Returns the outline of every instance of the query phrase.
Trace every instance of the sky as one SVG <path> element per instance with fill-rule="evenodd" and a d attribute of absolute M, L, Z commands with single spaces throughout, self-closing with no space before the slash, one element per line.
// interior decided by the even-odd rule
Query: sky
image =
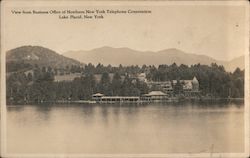
<path fill-rule="evenodd" d="M 126 47 L 137 50 L 144 51 L 157 51 L 170 48 L 176 48 L 184 51 L 188 53 L 200 54 L 209 56 L 219 60 L 229 60 L 242 55 L 247 51 L 246 38 L 247 40 L 246 10 L 248 3 L 244 5 L 234 4 L 225 5 L 228 3 L 219 4 L 210 2 L 209 5 L 202 3 L 177 3 L 168 2 L 164 3 L 160 2 L 142 2 L 138 3 L 128 2 L 120 2 L 116 4 L 94 2 L 90 3 L 82 2 L 77 2 L 73 3 L 57 1 L 54 3 L 47 2 L 46 4 L 38 1 L 34 3 L 21 3 L 13 2 L 5 3 L 2 10 L 3 22 L 3 39 L 2 43 L 4 50 L 8 50 L 25 45 L 39 45 L 54 50 L 60 54 L 72 50 L 89 50 L 100 47 L 107 46 L 118 48 L 121 47 Z M 100 9 L 125 10 L 150 10 L 152 14 L 105 14 L 103 19 L 88 20 L 84 19 L 67 20 L 63 19 L 59 19 L 59 15 L 55 14 L 44 15 L 42 14 L 24 15 L 12 14 L 11 10 L 44 10 L 48 11 L 53 10 L 66 10 L 72 10 Z"/>

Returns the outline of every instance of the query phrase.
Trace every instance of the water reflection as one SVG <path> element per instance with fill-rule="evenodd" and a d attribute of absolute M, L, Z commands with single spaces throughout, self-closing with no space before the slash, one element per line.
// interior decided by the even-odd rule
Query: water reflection
<path fill-rule="evenodd" d="M 244 108 L 243 103 L 229 103 L 186 103 L 164 104 L 134 105 L 72 105 L 34 105 L 12 106 L 8 107 L 7 118 L 7 148 L 10 153 L 60 153 L 64 152 L 69 153 L 143 153 L 202 152 L 210 152 L 212 147 L 214 152 L 243 152 L 244 146 Z"/>

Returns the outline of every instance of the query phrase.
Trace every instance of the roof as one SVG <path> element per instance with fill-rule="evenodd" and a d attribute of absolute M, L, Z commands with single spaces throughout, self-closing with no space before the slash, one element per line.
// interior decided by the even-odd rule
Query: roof
<path fill-rule="evenodd" d="M 106 96 L 102 97 L 102 99 L 139 99 L 139 97 L 135 96 Z"/>
<path fill-rule="evenodd" d="M 151 84 L 171 84 L 171 81 L 149 81 L 146 83 Z"/>
<path fill-rule="evenodd" d="M 141 73 L 136 76 L 140 77 L 146 77 L 146 73 Z"/>
<path fill-rule="evenodd" d="M 194 77 L 192 81 L 192 83 L 199 83 L 196 77 Z"/>
<path fill-rule="evenodd" d="M 166 94 L 161 91 L 152 91 L 149 93 L 144 95 L 147 96 L 164 96 L 168 94 Z"/>
<path fill-rule="evenodd" d="M 104 96 L 104 94 L 98 93 L 94 94 L 91 96 Z"/>

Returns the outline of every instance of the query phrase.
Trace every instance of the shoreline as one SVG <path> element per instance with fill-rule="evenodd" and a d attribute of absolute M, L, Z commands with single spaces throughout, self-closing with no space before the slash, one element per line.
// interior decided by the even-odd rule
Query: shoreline
<path fill-rule="evenodd" d="M 38 105 L 51 104 L 55 105 L 60 104 L 70 104 L 89 105 L 95 104 L 100 105 L 115 104 L 119 104 L 122 105 L 122 104 L 127 105 L 144 105 L 158 103 L 162 104 L 179 103 L 207 103 L 212 102 L 216 103 L 225 102 L 244 102 L 244 98 L 181 98 L 183 99 L 177 98 L 172 98 L 168 100 L 161 100 L 151 101 L 141 100 L 133 102 L 121 102 L 117 101 L 105 102 L 98 102 L 91 100 L 73 100 L 71 101 L 67 100 L 49 101 L 39 102 L 34 102 L 16 103 L 7 103 L 6 106 L 17 105 L 31 105 L 29 104 Z"/>

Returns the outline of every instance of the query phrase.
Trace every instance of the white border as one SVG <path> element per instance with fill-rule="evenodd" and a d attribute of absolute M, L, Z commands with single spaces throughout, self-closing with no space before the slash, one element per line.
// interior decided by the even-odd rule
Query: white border
<path fill-rule="evenodd" d="M 82 5 L 95 6 L 99 5 L 113 6 L 124 5 L 137 6 L 142 5 L 147 6 L 170 5 L 244 5 L 246 8 L 246 21 L 245 25 L 249 26 L 249 2 L 247 1 L 184 1 L 123 1 L 69 1 L 62 0 L 52 1 L 43 1 L 2 1 L 1 4 L 1 157 L 14 157 L 12 158 L 21 157 L 26 157 L 30 158 L 37 157 L 41 158 L 48 157 L 59 157 L 57 158 L 66 157 L 75 157 L 73 158 L 82 157 L 174 157 L 172 158 L 181 157 L 185 158 L 188 157 L 196 157 L 194 158 L 203 157 L 228 157 L 232 158 L 237 157 L 242 157 L 242 158 L 250 156 L 249 151 L 249 142 L 250 144 L 249 129 L 250 125 L 249 118 L 250 109 L 249 104 L 249 94 L 250 96 L 249 87 L 249 48 L 249 28 L 250 27 L 246 27 L 246 39 L 245 48 L 246 52 L 245 57 L 245 99 L 244 97 L 245 105 L 245 115 L 244 119 L 245 123 L 245 153 L 188 153 L 156 154 L 11 154 L 7 153 L 6 143 L 7 141 L 6 134 L 6 99 L 5 92 L 6 94 L 5 61 L 5 54 L 6 50 L 4 46 L 5 29 L 4 24 L 4 7 L 23 6 L 29 6 L 30 2 L 34 6 L 51 6 L 49 7 L 57 6 L 55 7 L 64 6 L 68 6 L 72 7 Z"/>

